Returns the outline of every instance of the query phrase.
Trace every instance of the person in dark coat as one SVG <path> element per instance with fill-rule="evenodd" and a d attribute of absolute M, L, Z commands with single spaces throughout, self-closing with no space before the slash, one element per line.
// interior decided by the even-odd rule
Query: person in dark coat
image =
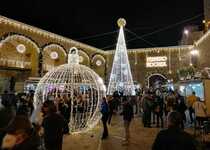
<path fill-rule="evenodd" d="M 187 107 L 184 101 L 184 97 L 183 96 L 179 96 L 177 102 L 177 111 L 180 112 L 180 113 L 182 117 L 181 128 L 184 129 L 184 124 L 186 120 L 186 117 L 185 112 L 187 108 Z"/>
<path fill-rule="evenodd" d="M 144 127 L 149 127 L 150 129 L 151 125 L 151 113 L 153 106 L 153 97 L 152 97 L 150 92 L 147 90 L 145 90 L 145 92 L 142 98 L 141 103 L 142 101 L 143 115 L 143 121 Z"/>
<path fill-rule="evenodd" d="M 129 99 L 127 98 L 129 97 L 124 96 L 123 99 L 123 114 L 122 112 L 124 122 L 125 134 L 125 144 L 128 144 L 130 139 L 130 132 L 129 127 L 130 129 L 130 124 L 133 118 L 134 118 L 133 107 Z"/>
<path fill-rule="evenodd" d="M 111 123 L 112 116 L 114 112 L 116 104 L 116 100 L 114 99 L 110 96 L 108 100 L 109 111 L 108 122 L 109 126 Z"/>
<path fill-rule="evenodd" d="M 17 150 L 39 150 L 40 146 L 40 138 L 37 133 L 35 129 L 33 127 L 28 117 L 24 116 L 17 116 L 13 119 L 12 119 L 7 128 L 6 131 L 7 132 L 3 140 L 2 145 L 2 149 Z"/>
<path fill-rule="evenodd" d="M 63 130 L 65 125 L 65 121 L 62 115 L 58 114 L 56 108 L 55 103 L 54 105 L 53 101 L 45 101 L 43 105 L 44 107 L 43 109 L 46 114 L 43 121 L 42 125 L 44 129 L 44 138 L 45 148 L 48 150 L 62 150 L 63 134 Z"/>
<path fill-rule="evenodd" d="M 4 136 L 5 136 L 6 132 L 6 129 L 9 123 L 15 116 L 14 110 L 13 112 L 11 108 L 1 108 L 0 111 L 0 119 L 1 117 L 0 126 L 0 145 L 2 145 L 2 141 Z"/>
<path fill-rule="evenodd" d="M 69 134 L 69 126 L 68 125 L 70 117 L 70 111 L 68 110 L 68 106 L 62 99 L 59 103 L 58 107 L 60 114 L 64 117 L 65 121 L 64 134 Z"/>
<path fill-rule="evenodd" d="M 155 98 L 154 107 L 154 112 L 156 116 L 157 122 L 156 127 L 160 127 L 159 122 L 160 120 L 161 124 L 161 128 L 163 128 L 164 125 L 163 120 L 163 106 L 164 104 L 162 95 L 160 91 L 161 90 L 156 90 L 154 98 Z"/>
<path fill-rule="evenodd" d="M 10 96 L 7 90 L 5 90 L 4 93 L 3 95 L 2 93 L 1 100 L 2 98 L 1 102 L 3 106 L 7 108 L 12 106 L 12 99 L 11 101 Z"/>
<path fill-rule="evenodd" d="M 189 134 L 183 131 L 180 127 L 181 121 L 182 121 L 182 117 L 180 113 L 178 112 L 171 112 L 168 116 L 168 129 L 160 131 L 157 136 L 153 144 L 152 149 L 153 150 L 197 150 L 199 145 L 199 143 Z"/>
<path fill-rule="evenodd" d="M 103 100 L 101 106 L 102 120 L 104 130 L 103 131 L 102 139 L 106 139 L 108 136 L 108 131 L 107 124 L 109 113 L 109 107 L 107 101 L 105 97 L 103 97 Z"/>

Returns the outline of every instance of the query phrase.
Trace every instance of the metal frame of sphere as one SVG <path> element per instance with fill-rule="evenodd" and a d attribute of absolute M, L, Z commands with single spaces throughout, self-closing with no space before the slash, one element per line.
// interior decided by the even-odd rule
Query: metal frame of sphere
<path fill-rule="evenodd" d="M 103 81 L 94 71 L 87 67 L 79 64 L 79 57 L 78 52 L 76 48 L 70 49 L 68 63 L 60 66 L 50 71 L 42 78 L 38 84 L 35 92 L 34 103 L 36 109 L 38 109 L 42 106 L 43 102 L 49 99 L 54 101 L 57 106 L 60 101 L 65 102 L 68 106 L 70 113 L 70 118 L 69 127 L 71 133 L 77 133 L 84 132 L 92 128 L 97 124 L 101 117 L 100 108 L 101 100 L 105 95 L 106 91 Z M 76 53 L 71 50 L 76 50 Z"/>

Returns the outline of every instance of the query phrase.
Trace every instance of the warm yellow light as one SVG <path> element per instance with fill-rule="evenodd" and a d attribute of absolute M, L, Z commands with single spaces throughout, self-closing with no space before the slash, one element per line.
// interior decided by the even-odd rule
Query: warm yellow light
<path fill-rule="evenodd" d="M 205 25 L 206 21 L 205 20 L 202 21 Z"/>
<path fill-rule="evenodd" d="M 189 34 L 189 30 L 185 29 L 184 32 L 185 35 L 188 35 Z"/>
<path fill-rule="evenodd" d="M 192 50 L 191 50 L 190 54 L 193 55 L 199 55 L 199 51 L 195 49 L 194 49 Z"/>
<path fill-rule="evenodd" d="M 118 26 L 120 27 L 124 27 L 126 24 L 126 20 L 123 18 L 119 18 L 117 22 Z"/>

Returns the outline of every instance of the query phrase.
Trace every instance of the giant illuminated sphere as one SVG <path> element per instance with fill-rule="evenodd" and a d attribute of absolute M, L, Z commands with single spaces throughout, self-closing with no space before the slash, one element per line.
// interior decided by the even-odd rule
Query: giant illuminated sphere
<path fill-rule="evenodd" d="M 74 49 L 70 49 L 68 63 L 57 67 L 47 73 L 40 81 L 37 86 L 35 93 L 34 99 L 34 103 L 36 108 L 40 107 L 44 101 L 48 100 L 52 100 L 57 105 L 58 109 L 63 107 L 66 108 L 66 112 L 69 117 L 70 122 L 69 123 L 70 132 L 73 133 L 84 132 L 92 128 L 97 124 L 101 117 L 100 108 L 100 104 L 102 99 L 105 95 L 105 86 L 102 79 L 97 75 L 94 71 L 87 67 L 79 64 L 79 57 L 77 49 L 73 48 Z"/>

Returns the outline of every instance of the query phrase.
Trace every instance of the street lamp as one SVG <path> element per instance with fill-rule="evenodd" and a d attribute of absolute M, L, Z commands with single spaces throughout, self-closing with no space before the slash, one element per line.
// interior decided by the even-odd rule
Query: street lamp
<path fill-rule="evenodd" d="M 190 51 L 190 54 L 194 56 L 199 55 L 199 51 L 196 49 L 194 49 Z"/>
<path fill-rule="evenodd" d="M 185 29 L 184 32 L 185 35 L 188 35 L 189 34 L 189 30 Z"/>

